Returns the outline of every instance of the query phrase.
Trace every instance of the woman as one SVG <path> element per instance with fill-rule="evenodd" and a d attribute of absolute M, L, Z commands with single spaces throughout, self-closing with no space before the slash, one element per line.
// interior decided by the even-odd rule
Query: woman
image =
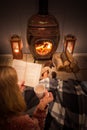
<path fill-rule="evenodd" d="M 45 93 L 45 95 L 40 101 L 36 108 L 32 117 L 28 116 L 30 115 L 25 114 L 26 109 L 26 105 L 22 94 L 20 90 L 20 88 L 18 84 L 18 79 L 17 74 L 15 70 L 15 69 L 10 66 L 0 66 L 0 130 L 5 130 L 3 129 L 10 130 L 42 130 L 44 129 L 44 121 L 46 117 L 46 109 L 45 109 L 48 103 L 49 103 L 54 100 L 53 99 L 52 92 L 51 94 L 50 92 L 48 97 L 48 92 Z"/>

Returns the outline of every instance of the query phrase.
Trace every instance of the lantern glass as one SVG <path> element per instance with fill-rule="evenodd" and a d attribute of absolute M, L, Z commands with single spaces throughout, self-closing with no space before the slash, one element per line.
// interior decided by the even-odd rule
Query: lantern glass
<path fill-rule="evenodd" d="M 66 35 L 64 39 L 64 51 L 66 52 L 67 51 L 72 54 L 73 54 L 76 40 L 75 36 L 68 34 L 70 35 Z"/>
<path fill-rule="evenodd" d="M 14 59 L 22 59 L 23 58 L 22 47 L 22 43 L 20 37 L 17 35 L 13 35 L 10 40 L 12 50 L 13 58 Z"/>

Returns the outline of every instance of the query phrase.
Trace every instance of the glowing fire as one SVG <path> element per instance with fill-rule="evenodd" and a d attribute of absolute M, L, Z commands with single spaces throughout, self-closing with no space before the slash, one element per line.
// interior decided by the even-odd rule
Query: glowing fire
<path fill-rule="evenodd" d="M 47 41 L 42 41 L 44 42 L 37 43 L 35 44 L 36 52 L 40 55 L 45 55 L 49 53 L 50 51 L 51 53 L 52 47 L 52 43 Z"/>

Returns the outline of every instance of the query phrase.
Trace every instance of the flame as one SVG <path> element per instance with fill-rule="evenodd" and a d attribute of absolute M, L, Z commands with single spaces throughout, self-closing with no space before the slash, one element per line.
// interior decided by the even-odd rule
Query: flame
<path fill-rule="evenodd" d="M 47 41 L 43 41 L 42 43 L 37 43 L 36 46 L 36 52 L 41 55 L 45 55 L 49 53 L 52 49 L 52 43 Z"/>
<path fill-rule="evenodd" d="M 19 53 L 19 49 L 14 49 L 15 54 L 16 53 Z"/>

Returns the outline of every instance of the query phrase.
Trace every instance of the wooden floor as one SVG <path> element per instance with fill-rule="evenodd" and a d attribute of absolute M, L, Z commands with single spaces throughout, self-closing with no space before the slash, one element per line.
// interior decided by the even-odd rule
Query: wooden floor
<path fill-rule="evenodd" d="M 74 57 L 77 61 L 80 69 L 78 73 L 70 73 L 62 71 L 57 71 L 58 73 L 58 77 L 63 80 L 66 80 L 70 78 L 75 79 L 77 79 L 83 81 L 87 81 L 87 54 L 79 54 L 81 55 L 78 54 L 76 55 L 74 55 Z M 13 58 L 12 55 L 6 54 L 8 55 L 0 55 L 0 64 L 2 64 L 7 65 L 5 64 L 9 65 L 12 65 Z M 24 54 L 23 56 L 23 60 L 29 62 L 34 62 L 34 60 L 31 54 Z M 44 61 L 39 60 L 41 61 L 35 61 L 38 63 L 43 64 L 46 62 Z"/>

